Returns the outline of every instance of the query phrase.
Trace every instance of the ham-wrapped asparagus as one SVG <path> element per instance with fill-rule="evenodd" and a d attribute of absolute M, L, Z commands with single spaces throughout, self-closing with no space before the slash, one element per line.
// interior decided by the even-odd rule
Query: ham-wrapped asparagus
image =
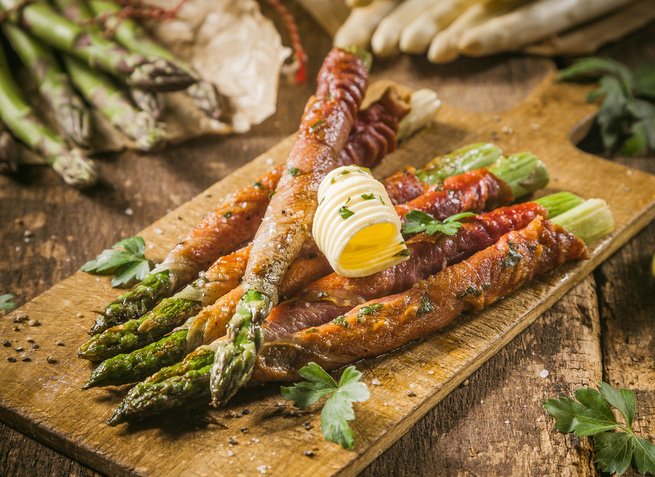
<path fill-rule="evenodd" d="M 141 348 L 160 338 L 205 306 L 201 313 L 189 320 L 185 327 L 189 329 L 187 347 L 187 352 L 224 334 L 226 323 L 235 311 L 235 303 L 245 294 L 245 287 L 239 287 L 214 304 L 227 291 L 224 286 L 226 280 L 222 277 L 216 285 L 210 280 L 214 274 L 208 273 L 174 297 L 165 299 L 152 311 L 142 317 L 111 328 L 100 334 L 94 336 L 80 348 L 79 356 L 94 361 L 100 361 Z M 471 211 L 479 212 L 510 203 L 515 195 L 530 193 L 545 185 L 547 177 L 543 164 L 532 154 L 520 154 L 502 160 L 494 168 L 496 175 L 483 168 L 448 178 L 437 188 L 428 188 L 425 193 L 406 204 L 395 205 L 396 211 L 402 220 L 412 210 L 431 214 L 437 219 L 441 220 L 458 213 Z M 102 365 L 93 373 L 88 385 L 93 386 L 117 382 L 111 376 L 132 380 L 141 378 L 146 371 L 154 371 L 179 359 L 184 351 L 180 337 L 187 330 L 181 330 L 173 336 L 166 337 L 159 343 L 127 356 L 119 356 Z M 312 242 L 307 244 L 305 252 L 291 267 L 292 273 L 285 276 L 281 291 L 282 296 L 288 297 L 300 288 L 332 271 L 324 257 L 318 253 Z M 241 279 L 249 251 L 244 249 L 244 259 L 239 262 L 241 268 L 233 267 L 229 270 L 234 274 L 232 281 Z M 140 365 L 131 372 L 127 362 L 147 362 L 148 366 Z M 511 186 L 502 178 L 519 183 L 521 187 Z M 545 180 L 529 182 L 535 174 Z M 160 346 L 167 350 L 166 354 L 159 353 Z M 218 292 L 205 290 L 209 288 L 219 288 Z M 178 343 L 175 348 L 169 343 Z M 520 177 L 515 173 L 522 170 Z M 218 271 L 224 267 L 219 264 Z M 532 185 L 526 190 L 526 184 Z"/>
<path fill-rule="evenodd" d="M 514 291 L 537 275 L 547 272 L 567 261 L 586 258 L 587 251 L 583 241 L 591 242 L 611 232 L 614 228 L 611 213 L 603 201 L 592 199 L 569 210 L 548 221 L 539 216 L 522 229 L 505 234 L 497 243 L 486 248 L 469 258 L 419 282 L 408 290 L 361 305 L 330 322 L 302 331 L 278 331 L 264 344 L 252 382 L 293 379 L 295 371 L 307 363 L 307 359 L 314 359 L 327 368 L 332 369 L 357 359 L 390 351 L 405 343 L 422 337 L 445 326 L 464 310 L 479 309 Z M 124 421 L 162 412 L 209 396 L 208 384 L 210 367 L 222 339 L 207 346 L 202 346 L 187 356 L 182 363 L 163 369 L 132 389 L 108 422 L 113 425 Z M 543 205 L 559 213 L 574 202 L 544 198 Z"/>

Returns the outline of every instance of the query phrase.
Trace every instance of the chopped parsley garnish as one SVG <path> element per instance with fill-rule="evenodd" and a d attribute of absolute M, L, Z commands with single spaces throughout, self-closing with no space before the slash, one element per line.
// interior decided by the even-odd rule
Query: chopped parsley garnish
<path fill-rule="evenodd" d="M 314 132 L 320 128 L 326 123 L 325 119 L 320 118 L 322 119 L 319 119 L 309 127 L 310 132 Z"/>
<path fill-rule="evenodd" d="M 361 194 L 362 199 L 365 200 L 373 200 L 375 197 L 373 193 L 366 194 L 365 192 L 365 194 Z"/>
<path fill-rule="evenodd" d="M 341 206 L 338 210 L 338 212 L 341 217 L 341 218 L 345 220 L 354 215 L 354 212 L 346 207 L 347 206 Z"/>
<path fill-rule="evenodd" d="M 264 187 L 262 183 L 258 181 L 253 184 L 254 186 L 255 187 L 259 189 L 263 189 Z"/>
<path fill-rule="evenodd" d="M 347 328 L 350 326 L 344 315 L 340 315 L 333 320 L 333 323 L 337 324 L 345 328 Z"/>
<path fill-rule="evenodd" d="M 288 171 L 289 175 L 293 176 L 297 176 L 300 172 L 300 170 L 299 169 L 295 167 L 292 167 L 288 169 Z"/>
<path fill-rule="evenodd" d="M 396 256 L 401 257 L 410 256 L 410 251 L 408 248 L 404 248 L 406 249 L 403 249 L 393 255 L 394 257 Z"/>
<path fill-rule="evenodd" d="M 383 304 L 377 303 L 371 305 L 365 306 L 360 309 L 358 313 L 358 316 L 362 316 L 369 315 L 375 313 L 379 311 L 383 308 Z"/>
<path fill-rule="evenodd" d="M 521 261 L 523 257 L 520 252 L 516 249 L 516 244 L 509 242 L 508 247 L 508 252 L 501 262 L 501 266 L 504 268 L 512 267 L 516 265 Z"/>
<path fill-rule="evenodd" d="M 434 308 L 428 296 L 424 295 L 421 300 L 421 301 L 417 310 L 417 315 L 420 316 L 431 312 L 435 309 Z"/>
<path fill-rule="evenodd" d="M 227 219 L 233 216 L 233 213 L 230 211 L 229 211 L 225 213 L 224 212 L 223 217 Z"/>

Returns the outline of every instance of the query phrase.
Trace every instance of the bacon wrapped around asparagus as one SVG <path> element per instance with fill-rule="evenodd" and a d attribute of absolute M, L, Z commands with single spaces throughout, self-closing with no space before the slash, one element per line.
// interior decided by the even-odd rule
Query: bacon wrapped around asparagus
<path fill-rule="evenodd" d="M 491 232 L 500 233 L 508 228 L 497 228 L 499 223 L 512 224 L 517 227 L 530 223 L 525 228 L 505 234 L 499 241 L 458 265 L 454 265 L 399 294 L 362 305 L 326 324 L 324 315 L 320 320 L 321 324 L 309 331 L 296 331 L 300 327 L 312 325 L 305 319 L 279 328 L 274 311 L 265 323 L 269 338 L 262 348 L 267 350 L 258 363 L 255 380 L 290 379 L 297 368 L 305 364 L 297 357 L 305 353 L 304 348 L 297 349 L 297 336 L 307 339 L 313 346 L 342 349 L 329 333 L 316 341 L 302 333 L 312 335 L 326 330 L 333 334 L 336 325 L 338 333 L 364 323 L 364 317 L 376 315 L 389 304 L 393 314 L 383 316 L 413 318 L 417 312 L 416 303 L 421 310 L 419 315 L 446 311 L 459 302 L 485 306 L 502 296 L 510 293 L 537 274 L 543 273 L 567 261 L 586 257 L 586 249 L 583 243 L 553 221 L 558 221 L 586 240 L 594 240 L 610 232 L 614 226 L 609 211 L 602 201 L 591 200 L 557 216 L 551 221 L 544 221 L 542 216 L 544 209 L 539 204 L 522 205 L 506 209 L 505 215 L 511 210 L 515 220 L 500 220 L 501 215 L 497 216 L 497 225 L 491 226 L 492 219 L 473 223 L 486 225 Z M 192 352 L 182 363 L 162 370 L 132 389 L 110 420 L 111 424 L 160 412 L 208 396 L 208 374 L 219 341 Z M 375 354 L 389 351 L 409 340 L 425 335 L 427 317 L 421 321 L 423 327 L 415 328 L 411 319 L 396 321 L 398 329 L 385 328 L 386 340 L 380 339 L 381 345 L 369 345 Z M 480 232 L 479 228 L 462 227 L 451 241 L 444 238 L 439 239 L 447 252 L 458 253 L 447 243 L 457 243 L 467 248 L 466 235 L 471 240 Z M 580 200 L 553 200 L 557 195 L 542 199 L 543 205 L 560 213 Z M 349 295 L 354 302 L 367 299 L 376 294 L 374 289 Z M 379 294 L 395 289 L 392 283 L 383 279 L 373 281 L 379 285 Z M 371 338 L 360 333 L 353 340 L 360 340 L 359 350 L 366 349 Z M 346 363 L 343 359 L 335 359 L 335 365 L 322 364 L 332 369 Z M 396 342 L 393 338 L 397 332 L 404 342 Z M 358 359 L 367 355 L 351 355 L 347 359 Z M 450 321 L 457 313 L 452 312 L 445 317 Z M 453 293 L 447 292 L 449 285 L 454 289 Z M 453 277 L 466 277 L 458 281 Z M 459 313 L 465 308 L 455 308 Z M 317 287 L 309 287 L 315 293 Z"/>
<path fill-rule="evenodd" d="M 191 350 L 201 344 L 199 336 L 219 337 L 224 332 L 227 314 L 235 312 L 234 299 L 239 300 L 245 294 L 245 287 L 240 287 L 218 302 L 213 303 L 227 292 L 224 284 L 241 279 L 250 250 L 247 246 L 241 254 L 240 267 L 232 266 L 229 270 L 234 275 L 230 282 L 224 278 L 224 264 L 219 263 L 195 282 L 171 298 L 165 299 L 150 312 L 142 317 L 111 328 L 93 337 L 79 349 L 78 356 L 94 361 L 100 361 L 141 348 L 159 339 L 171 330 L 206 307 L 185 326 L 190 329 L 187 350 Z M 545 185 L 548 176 L 543 165 L 533 154 L 519 154 L 502 160 L 493 169 L 495 174 L 483 168 L 448 178 L 437 188 L 431 188 L 409 203 L 394 206 L 402 221 L 407 213 L 414 210 L 429 213 L 441 220 L 458 213 L 468 211 L 479 212 L 510 203 L 513 199 L 515 189 L 517 194 L 526 192 L 525 183 L 535 174 L 543 180 L 532 182 L 532 187 L 527 192 L 531 192 Z M 171 336 L 164 338 L 164 342 L 146 348 L 134 355 L 124 357 L 120 356 L 108 363 L 104 363 L 92 375 L 89 386 L 107 384 L 107 374 L 121 375 L 126 379 L 139 379 L 146 370 L 154 372 L 154 365 L 162 363 L 160 367 L 171 364 L 183 351 L 181 335 L 186 331 L 181 331 Z M 297 289 L 330 272 L 329 266 L 310 240 L 302 258 L 295 261 L 290 276 L 283 279 L 282 295 L 287 297 Z M 517 189 L 501 178 L 517 181 L 516 170 L 521 170 L 521 188 Z M 128 362 L 139 362 L 132 372 L 128 370 Z M 158 352 L 161 347 L 167 350 L 165 356 Z M 218 283 L 214 284 L 211 280 L 218 275 Z M 226 263 L 233 263 L 233 259 L 227 258 Z M 157 359 L 151 356 L 157 352 Z"/>

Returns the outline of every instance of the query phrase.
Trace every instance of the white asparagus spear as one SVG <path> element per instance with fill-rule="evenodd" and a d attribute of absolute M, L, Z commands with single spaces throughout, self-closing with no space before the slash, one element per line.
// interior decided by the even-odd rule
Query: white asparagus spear
<path fill-rule="evenodd" d="M 579 56 L 592 54 L 605 44 L 617 40 L 655 20 L 655 11 L 653 0 L 640 0 L 635 3 L 603 17 L 556 36 L 528 46 L 523 50 L 527 53 L 546 56 L 565 55 Z"/>
<path fill-rule="evenodd" d="M 375 54 L 382 57 L 395 55 L 399 52 L 398 48 L 401 31 L 406 26 L 419 15 L 423 13 L 434 4 L 434 0 L 405 0 L 394 10 L 391 13 L 381 20 L 372 37 L 371 42 L 372 49 Z"/>
<path fill-rule="evenodd" d="M 363 7 L 353 9 L 345 22 L 335 35 L 334 40 L 334 46 L 339 47 L 356 46 L 364 49 L 368 49 L 371 37 L 375 29 L 381 20 L 392 10 L 397 6 L 400 0 L 375 0 L 368 5 Z"/>
<path fill-rule="evenodd" d="M 459 39 L 458 46 L 462 53 L 474 56 L 479 56 L 520 49 L 527 45 L 590 20 L 634 1 L 635 0 L 539 0 L 534 3 L 530 3 L 511 12 L 485 22 L 464 32 Z"/>
<path fill-rule="evenodd" d="M 467 8 L 476 0 L 441 0 L 437 2 L 431 2 L 432 4 L 428 9 L 424 11 L 403 28 L 400 34 L 399 47 L 402 52 L 413 54 L 424 54 L 427 50 L 430 43 L 437 33 L 447 27 Z"/>
<path fill-rule="evenodd" d="M 461 35 L 468 29 L 487 21 L 491 17 L 495 15 L 496 10 L 488 8 L 484 4 L 478 3 L 471 6 L 467 9 L 448 27 L 434 37 L 429 47 L 427 56 L 429 61 L 435 63 L 445 63 L 456 59 L 459 55 L 457 43 Z"/>

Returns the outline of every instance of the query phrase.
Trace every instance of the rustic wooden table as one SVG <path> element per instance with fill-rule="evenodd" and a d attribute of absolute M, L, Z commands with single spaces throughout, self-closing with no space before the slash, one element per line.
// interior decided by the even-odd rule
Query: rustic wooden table
<path fill-rule="evenodd" d="M 543 399 L 603 380 L 636 390 L 639 404 L 638 428 L 646 435 L 655 439 L 655 280 L 650 275 L 650 258 L 655 249 L 655 222 L 650 225 L 573 290 L 422 419 L 407 434 L 366 469 L 362 475 L 596 475 L 589 441 L 558 434 L 541 406 Z M 84 194 L 63 186 L 57 177 L 46 169 L 29 170 L 19 178 L 0 177 L 0 292 L 14 292 L 22 304 L 70 274 L 101 249 L 136 232 L 294 131 L 306 97 L 312 92 L 313 84 L 300 86 L 282 85 L 277 114 L 245 135 L 226 138 L 206 138 L 150 155 L 129 153 L 99 158 L 103 184 Z M 516 104 L 539 82 L 549 67 L 549 60 L 504 55 L 488 59 L 458 61 L 446 66 L 434 66 L 417 57 L 375 63 L 373 79 L 391 78 L 413 87 L 427 86 L 437 90 L 444 101 L 460 107 L 481 111 L 498 111 Z M 19 476 L 67 475 L 94 476 L 98 473 L 0 423 L 0 475 Z M 602 51 L 633 66 L 647 59 L 655 61 L 655 24 Z M 314 74 L 331 43 L 308 16 L 294 8 L 310 57 L 310 74 Z M 655 173 L 655 157 L 640 159 L 614 159 L 625 164 Z"/>

